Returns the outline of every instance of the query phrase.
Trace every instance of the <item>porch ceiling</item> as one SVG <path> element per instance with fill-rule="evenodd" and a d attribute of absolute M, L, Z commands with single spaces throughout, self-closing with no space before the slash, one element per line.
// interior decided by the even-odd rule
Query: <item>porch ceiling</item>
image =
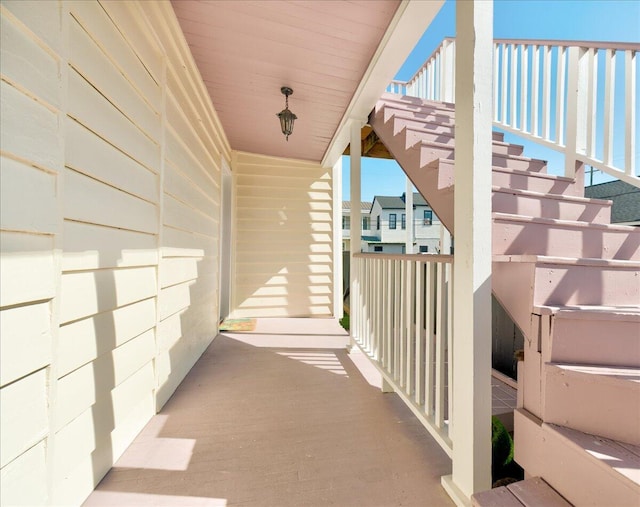
<path fill-rule="evenodd" d="M 318 161 L 322 161 L 357 89 L 400 4 L 400 0 L 372 1 L 355 1 L 315 0 L 293 1 L 266 0 L 248 1 L 221 0 L 211 1 L 189 0 L 172 0 L 172 5 L 227 136 L 232 149 L 276 156 Z M 290 108 L 298 117 L 288 143 L 281 132 L 276 114 L 284 108 L 284 97 L 280 92 L 280 86 L 288 86 L 295 90 L 289 101 Z"/>

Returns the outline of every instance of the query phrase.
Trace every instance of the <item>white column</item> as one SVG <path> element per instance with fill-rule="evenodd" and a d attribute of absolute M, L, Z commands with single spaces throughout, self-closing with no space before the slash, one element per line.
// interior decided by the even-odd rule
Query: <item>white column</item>
<path fill-rule="evenodd" d="M 414 239 L 414 225 L 413 202 L 413 185 L 410 179 L 406 177 L 405 206 L 406 240 L 405 253 L 410 254 L 414 253 L 414 249 L 413 245 Z"/>
<path fill-rule="evenodd" d="M 449 231 L 441 222 L 440 237 L 440 254 L 445 255 L 449 255 L 451 252 L 452 239 Z"/>
<path fill-rule="evenodd" d="M 342 157 L 339 157 L 332 169 L 333 199 L 333 249 L 334 255 L 333 268 L 333 291 L 334 295 L 333 308 L 334 318 L 339 319 L 343 317 L 343 298 L 345 286 L 343 288 L 343 258 L 342 235 Z"/>
<path fill-rule="evenodd" d="M 354 339 L 359 331 L 357 327 L 357 319 L 353 318 L 360 310 L 358 307 L 359 303 L 359 285 L 357 264 L 354 258 L 354 254 L 361 252 L 361 217 L 361 129 L 364 122 L 357 119 L 351 119 L 350 142 L 350 260 L 350 324 L 350 347 L 354 346 Z"/>
<path fill-rule="evenodd" d="M 443 485 L 457 504 L 469 503 L 470 494 L 491 488 L 491 210 L 492 110 L 493 0 L 469 0 L 456 3 L 456 77 L 455 110 L 456 117 L 455 202 L 454 234 L 455 238 L 454 269 L 453 379 L 452 475 L 443 479 Z"/>

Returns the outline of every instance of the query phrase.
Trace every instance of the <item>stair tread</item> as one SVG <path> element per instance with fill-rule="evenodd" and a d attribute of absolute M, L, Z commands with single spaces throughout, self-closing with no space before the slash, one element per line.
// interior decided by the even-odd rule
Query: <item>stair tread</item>
<path fill-rule="evenodd" d="M 498 212 L 492 212 L 493 218 L 497 219 L 533 223 L 541 223 L 551 225 L 569 227 L 576 227 L 594 229 L 600 229 L 608 231 L 631 232 L 637 232 L 640 230 L 636 227 L 627 225 L 611 224 L 605 224 L 581 221 L 560 219 L 535 217 L 523 215 Z"/>
<path fill-rule="evenodd" d="M 543 505 L 547 507 L 570 507 L 571 504 L 567 501 L 541 478 L 537 477 L 510 484 L 507 487 L 518 499 L 523 505 L 532 507 Z"/>
<path fill-rule="evenodd" d="M 492 170 L 506 173 L 522 175 L 527 176 L 533 176 L 537 178 L 541 178 L 546 179 L 571 183 L 575 181 L 573 178 L 546 173 L 533 172 L 527 170 L 510 168 L 501 166 L 497 166 L 493 165 Z M 455 159 L 447 159 L 441 158 L 433 161 L 438 161 L 442 164 L 453 164 Z M 541 160 L 539 159 L 532 159 L 535 160 Z"/>
<path fill-rule="evenodd" d="M 446 159 L 439 157 L 434 158 L 431 162 L 438 160 L 446 160 L 455 161 L 455 147 L 445 143 L 440 143 L 433 141 L 420 140 L 415 143 L 406 149 L 408 150 L 426 148 L 430 147 L 440 149 L 451 150 L 452 158 Z M 496 158 L 532 163 L 538 163 L 543 166 L 539 170 L 543 171 L 548 161 L 541 159 L 533 158 L 520 155 L 493 152 L 492 156 Z M 533 169 L 529 171 L 522 171 L 530 174 L 538 172 Z"/>
<path fill-rule="evenodd" d="M 455 109 L 455 104 L 418 98 L 405 95 L 395 94 L 388 92 L 384 92 L 379 101 L 386 103 L 397 103 L 412 106 L 436 107 L 449 110 L 453 112 Z"/>
<path fill-rule="evenodd" d="M 610 259 L 588 258 L 577 258 L 537 255 L 533 254 L 516 255 L 506 254 L 504 255 L 493 255 L 493 262 L 534 262 L 546 264 L 573 265 L 607 267 L 640 268 L 640 261 Z"/>
<path fill-rule="evenodd" d="M 410 125 L 404 126 L 404 130 L 424 134 L 424 133 L 448 137 L 454 139 L 455 135 L 453 133 L 435 133 L 427 129 L 419 128 L 421 127 Z M 511 146 L 524 149 L 524 146 L 516 143 L 512 143 L 504 141 L 492 139 L 492 144 L 498 146 L 512 147 Z M 432 122 L 426 121 L 425 124 L 432 125 L 443 125 L 439 122 L 435 121 Z"/>
<path fill-rule="evenodd" d="M 495 192 L 507 193 L 517 195 L 545 198 L 564 201 L 568 201 L 588 204 L 588 203 L 604 205 L 611 204 L 610 200 L 577 196 L 553 194 L 529 190 L 510 188 L 497 186 L 493 185 L 491 189 Z M 631 229 L 634 227 L 627 226 Z"/>
<path fill-rule="evenodd" d="M 546 507 L 570 507 L 571 505 L 558 493 L 542 479 L 538 477 L 534 477 L 526 480 L 516 482 L 472 495 L 472 506 L 477 507 L 537 507 L 543 505 Z"/>
<path fill-rule="evenodd" d="M 640 368 L 611 366 L 589 365 L 585 365 L 551 362 L 546 364 L 551 368 L 564 371 L 570 374 L 571 373 L 590 375 L 635 383 L 640 383 Z"/>
<path fill-rule="evenodd" d="M 640 446 L 621 442 L 599 436 L 581 432 L 571 428 L 549 423 L 543 423 L 542 427 L 555 432 L 568 441 L 575 448 L 587 454 L 599 463 L 601 467 L 613 470 L 640 487 Z"/>
<path fill-rule="evenodd" d="M 557 306 L 535 306 L 533 309 L 534 313 L 541 315 L 553 315 L 557 318 L 580 318 L 592 320 L 594 319 L 603 320 L 627 320 L 640 322 L 640 306 L 613 306 L 591 305 Z"/>

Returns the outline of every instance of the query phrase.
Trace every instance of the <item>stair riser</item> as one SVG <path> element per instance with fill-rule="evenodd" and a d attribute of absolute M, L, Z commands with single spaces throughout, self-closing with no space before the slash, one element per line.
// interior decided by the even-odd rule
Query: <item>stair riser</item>
<path fill-rule="evenodd" d="M 384 93 L 377 105 L 383 105 L 386 107 L 398 107 L 405 108 L 409 110 L 434 109 L 451 112 L 452 114 L 455 110 L 455 104 L 417 98 L 404 95 Z"/>
<path fill-rule="evenodd" d="M 542 306 L 587 305 L 620 306 L 637 306 L 640 302 L 640 270 L 629 268 L 589 266 L 539 265 L 535 267 L 533 305 Z"/>
<path fill-rule="evenodd" d="M 536 172 L 541 172 L 547 169 L 543 161 L 513 158 L 508 155 L 503 155 L 495 152 L 492 157 L 492 165 L 499 167 Z M 454 148 L 445 148 L 424 143 L 421 145 L 423 165 L 437 159 L 445 159 L 454 160 Z"/>
<path fill-rule="evenodd" d="M 493 262 L 492 277 L 492 286 L 494 294 L 517 325 L 525 331 L 530 328 L 533 306 L 603 305 L 608 306 L 637 306 L 640 302 L 640 269 L 615 266 L 569 265 L 523 262 Z"/>
<path fill-rule="evenodd" d="M 542 345 L 551 362 L 640 368 L 640 321 L 622 320 L 613 317 L 605 319 L 567 318 L 554 317 L 552 321 L 552 329 L 549 339 Z"/>
<path fill-rule="evenodd" d="M 407 119 L 395 117 L 393 121 L 393 134 L 395 135 L 399 134 L 404 130 L 429 134 L 436 136 L 440 135 L 450 137 L 454 136 L 454 126 L 450 125 L 446 125 L 436 122 L 429 122 L 415 121 Z"/>
<path fill-rule="evenodd" d="M 408 128 L 406 130 L 406 147 L 408 148 L 420 142 L 444 144 L 453 148 L 455 144 L 453 133 L 424 131 L 423 129 L 419 130 Z M 523 151 L 523 147 L 519 145 L 509 144 L 503 144 L 493 143 L 493 154 L 521 156 Z M 397 131 L 397 127 L 393 130 Z"/>
<path fill-rule="evenodd" d="M 640 488 L 627 478 L 613 470 L 609 470 L 600 462 L 588 453 L 574 445 L 560 434 L 545 425 L 541 425 L 533 419 L 527 418 L 522 410 L 516 410 L 514 414 L 515 436 L 515 458 L 528 474 L 542 477 L 546 482 L 574 505 L 597 506 L 637 506 Z"/>
<path fill-rule="evenodd" d="M 492 184 L 499 187 L 526 190 L 557 195 L 575 196 L 579 197 L 583 195 L 583 188 L 574 182 L 569 182 L 562 180 L 549 179 L 535 173 L 530 173 L 529 175 L 505 172 L 494 170 L 492 177 Z"/>
<path fill-rule="evenodd" d="M 396 135 L 406 129 L 419 133 L 426 133 L 434 135 L 446 135 L 453 138 L 455 133 L 455 129 L 453 125 L 449 125 L 436 122 L 429 122 L 419 121 L 398 117 L 394 117 L 393 124 L 393 134 Z M 493 141 L 503 142 L 504 135 L 501 133 L 493 131 L 492 136 Z"/>
<path fill-rule="evenodd" d="M 578 221 L 603 224 L 610 223 L 611 208 L 610 204 L 570 201 L 551 197 L 522 195 L 502 191 L 498 192 L 494 191 L 492 198 L 492 211 L 534 217 Z"/>
<path fill-rule="evenodd" d="M 494 219 L 492 237 L 493 254 L 521 255 L 526 254 L 578 258 L 593 258 L 631 260 L 640 260 L 640 231 L 632 233 L 621 231 L 598 229 L 577 226 L 573 227 L 569 226 L 532 222 L 509 221 L 505 219 Z"/>
<path fill-rule="evenodd" d="M 520 159 L 494 154 L 492 160 L 492 165 L 498 167 L 510 169 L 544 173 L 546 170 L 546 161 L 531 159 L 533 160 Z"/>
<path fill-rule="evenodd" d="M 422 120 L 428 117 L 432 117 L 441 122 L 453 123 L 455 114 L 453 110 L 426 106 L 418 108 L 406 108 L 398 104 L 385 104 L 384 108 L 380 111 L 384 114 L 385 121 L 393 116 L 399 116 L 409 118 L 413 118 L 417 120 Z"/>
<path fill-rule="evenodd" d="M 546 422 L 568 427 L 582 432 L 636 445 L 640 445 L 640 427 L 636 418 L 630 414 L 640 414 L 640 383 L 622 379 L 605 377 L 563 369 L 547 363 L 544 368 L 546 378 L 542 419 Z"/>
<path fill-rule="evenodd" d="M 410 121 L 423 124 L 426 122 L 429 123 L 437 123 L 454 129 L 454 120 L 452 116 L 435 111 L 415 112 L 400 110 L 390 108 L 386 108 L 375 114 L 385 123 L 392 121 Z"/>
<path fill-rule="evenodd" d="M 498 169 L 494 168 L 492 172 L 492 185 L 497 187 L 506 188 L 510 188 L 518 190 L 526 190 L 557 195 L 565 195 L 575 197 L 582 197 L 584 192 L 583 187 L 574 181 L 561 180 L 550 178 L 545 174 L 541 174 L 536 172 L 520 173 L 509 172 L 509 169 Z M 453 161 L 444 160 L 440 162 L 440 169 L 443 173 L 449 171 L 453 179 Z"/>

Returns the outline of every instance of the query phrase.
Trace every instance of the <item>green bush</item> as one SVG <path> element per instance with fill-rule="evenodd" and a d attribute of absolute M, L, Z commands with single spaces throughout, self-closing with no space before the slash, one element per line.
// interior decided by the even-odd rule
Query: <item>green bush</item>
<path fill-rule="evenodd" d="M 514 445 L 512 437 L 499 419 L 492 415 L 492 482 L 495 483 L 500 480 L 508 478 L 519 480 L 523 479 L 524 475 L 523 469 L 514 461 Z"/>
<path fill-rule="evenodd" d="M 342 327 L 347 331 L 349 331 L 350 327 L 350 321 L 349 314 L 345 313 L 343 317 L 339 322 Z"/>

